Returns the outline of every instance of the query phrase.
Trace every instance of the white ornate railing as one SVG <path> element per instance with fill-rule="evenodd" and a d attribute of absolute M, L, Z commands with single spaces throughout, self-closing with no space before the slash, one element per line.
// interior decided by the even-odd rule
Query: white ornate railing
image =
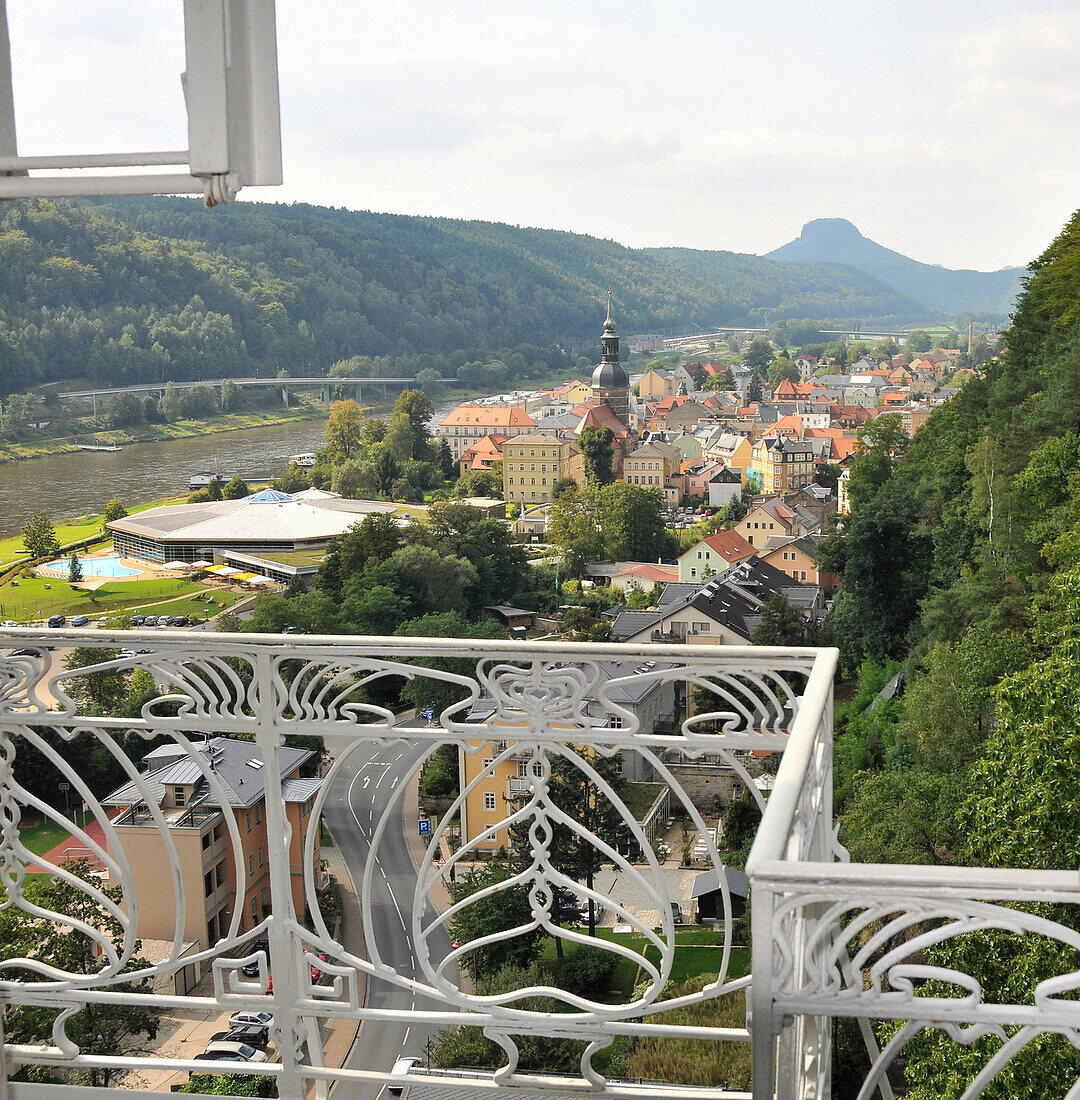
<path fill-rule="evenodd" d="M 800 1100 L 830 1096 L 830 1033 L 833 1019 L 857 1020 L 867 1052 L 857 1100 L 893 1099 L 889 1076 L 908 1055 L 910 1042 L 929 1036 L 941 1040 L 936 1070 L 962 1100 L 974 1100 L 994 1084 L 996 1096 L 1029 1095 L 1023 1071 L 1010 1078 L 1010 1062 L 1032 1044 L 1057 1035 L 1065 1048 L 1080 1049 L 1080 1004 L 1072 997 L 1080 986 L 1080 950 L 1078 911 L 1080 884 L 1076 870 L 1042 871 L 945 866 L 850 864 L 834 840 L 831 800 L 831 706 L 821 664 L 812 675 L 747 865 L 753 896 L 753 970 L 752 1019 L 755 1097 Z M 1045 965 L 1055 961 L 1060 972 L 1024 991 L 1025 978 L 1017 979 L 1005 1001 L 986 993 L 975 975 L 935 963 L 933 951 L 951 947 L 959 959 L 1002 948 L 985 937 L 994 931 L 1043 941 Z M 1070 1075 L 1067 1057 L 1053 1064 L 1063 1067 L 1058 1096 L 1080 1097 L 1075 1057 Z M 945 1086 L 931 1083 L 924 1095 L 942 1095 Z M 963 1050 L 989 1038 L 974 1058 Z M 1067 916 L 1066 924 L 1047 915 Z"/>
<path fill-rule="evenodd" d="M 933 964 L 935 950 L 971 933 L 999 930 L 1080 951 L 1080 934 L 1030 904 L 1077 904 L 1077 873 L 851 865 L 835 841 L 831 801 L 833 650 L 546 644 L 89 631 L 4 631 L 0 660 L 0 921 L 18 915 L 95 947 L 100 962 L 92 974 L 66 967 L 7 923 L 0 963 L 0 996 L 8 1028 L 0 1062 L 0 1099 L 59 1096 L 65 1086 L 22 1082 L 20 1071 L 147 1073 L 163 1070 L 269 1072 L 283 1098 L 322 1093 L 335 1080 L 346 1096 L 387 1081 L 397 1048 L 359 1066 L 327 1058 L 324 1038 L 330 1021 L 480 1027 L 507 1055 L 502 1070 L 468 1078 L 474 1090 L 518 1086 L 623 1097 L 686 1095 L 686 1087 L 607 1079 L 594 1062 L 617 1036 L 753 1044 L 753 1095 L 763 1100 L 828 1096 L 832 1020 L 858 1019 L 872 1059 L 860 1096 L 891 1095 L 886 1073 L 913 1037 L 928 1029 L 960 1044 L 996 1039 L 965 1095 L 974 1097 L 1030 1043 L 1049 1034 L 1080 1043 L 1080 1010 L 1072 997 L 1080 975 L 1067 969 L 1009 1005 L 992 1001 L 970 975 Z M 753 976 L 733 976 L 733 905 L 716 846 L 706 838 L 707 856 L 721 883 L 721 963 L 701 993 L 663 1002 L 676 954 L 671 891 L 662 863 L 599 766 L 599 758 L 631 750 L 643 755 L 701 838 L 712 832 L 664 763 L 665 754 L 707 755 L 732 767 L 765 811 L 750 857 Z M 347 950 L 320 913 L 317 830 L 308 825 L 302 859 L 303 891 L 295 896 L 291 812 L 282 799 L 266 800 L 270 914 L 252 923 L 245 911 L 253 863 L 244 859 L 250 823 L 229 807 L 229 794 L 203 743 L 216 736 L 247 737 L 267 790 L 277 789 L 291 766 L 285 742 L 298 735 L 320 739 L 332 760 L 308 820 L 318 822 L 357 760 L 378 750 L 404 756 L 402 777 L 374 826 L 356 885 L 367 947 Z M 467 839 L 441 869 L 434 860 L 464 801 L 487 785 L 506 790 L 500 775 L 522 780 L 498 821 L 531 841 L 512 879 L 489 888 L 526 887 L 530 915 L 518 926 L 452 947 L 446 931 L 452 917 L 482 897 L 431 907 L 453 869 L 461 876 L 479 855 L 478 838 Z M 165 1015 L 194 1011 L 271 1010 L 277 1058 L 266 1065 L 210 1064 L 168 1052 L 76 1042 L 69 1033 L 82 1013 L 102 1007 L 150 1008 Z M 588 942 L 641 966 L 634 995 L 616 1004 L 541 986 L 481 997 L 460 979 L 456 964 L 466 953 L 539 928 L 573 945 Z M 419 870 L 385 863 L 406 797 L 428 756 L 448 741 L 485 762 L 431 836 Z M 365 901 L 382 872 L 407 870 L 415 884 L 400 913 L 418 963 L 411 975 L 389 961 Z M 618 812 L 633 845 L 613 845 L 565 814 L 551 794 L 553 771 L 576 767 Z M 552 919 L 552 887 L 598 901 L 652 947 L 646 958 L 613 939 L 594 941 Z M 633 904 L 561 873 L 550 840 L 559 827 L 589 838 L 636 896 Z M 622 689 L 679 679 L 702 709 L 667 732 L 642 728 Z M 203 802 L 169 807 L 137 764 L 155 737 L 190 759 Z M 138 826 L 110 819 L 98 788 L 70 746 L 77 738 L 139 790 Z M 581 1041 L 580 1075 L 553 1078 L 519 1068 L 519 1039 L 537 1032 Z M 135 718 L 97 717 L 93 683 L 125 686 L 136 667 L 149 671 L 157 690 Z M 27 847 L 24 824 L 32 813 L 64 829 L 62 849 L 90 855 L 94 867 L 84 880 Z M 433 723 L 398 715 L 394 706 L 403 682 L 423 676 L 458 694 Z M 749 1027 L 672 1024 L 668 1010 L 715 1005 L 732 993 L 746 995 Z M 226 884 L 187 872 L 177 849 L 202 829 L 208 865 L 228 853 L 235 879 Z M 145 962 L 137 949 L 149 912 L 164 896 L 176 916 L 164 950 Z M 187 915 L 210 899 L 227 918 L 214 943 L 187 943 Z M 163 854 L 150 897 L 136 889 L 148 869 L 131 847 L 131 829 L 158 834 Z M 30 873 L 44 869 L 81 903 L 55 912 L 42 907 Z M 746 768 L 752 751 L 784 753 L 767 804 Z M 160 992 L 162 980 L 193 964 L 210 975 L 209 986 L 186 996 Z M 407 991 L 416 1006 L 394 1010 L 365 1003 L 364 980 Z M 266 993 L 264 937 L 276 962 L 272 993 Z M 42 1034 L 25 1035 L 26 1009 L 41 1011 Z M 90 653 L 82 668 L 63 667 L 72 645 Z M 749 1081 L 710 1094 L 749 1096 Z M 561 1004 L 559 1013 L 535 1008 L 539 996 Z M 611 660 L 627 661 L 627 675 L 611 675 Z"/>
<path fill-rule="evenodd" d="M 335 638 L 53 630 L 0 632 L 5 650 L 37 649 L 36 653 L 0 657 L 0 798 L 4 908 L 51 920 L 96 943 L 103 963 L 94 974 L 67 972 L 28 953 L 0 961 L 0 997 L 8 1007 L 36 1005 L 57 1013 L 51 1033 L 5 1046 L 2 1085 L 12 1097 L 55 1093 L 57 1087 L 10 1082 L 20 1067 L 45 1066 L 70 1071 L 228 1070 L 274 1074 L 281 1096 L 299 1097 L 315 1082 L 386 1082 L 391 1063 L 356 1068 L 326 1064 L 321 1038 L 327 1021 L 402 1018 L 438 1026 L 466 1023 L 483 1028 L 508 1054 L 493 1084 L 588 1089 L 610 1095 L 656 1095 L 663 1087 L 606 1081 L 592 1061 L 617 1035 L 680 1037 L 746 1043 L 748 1029 L 728 1026 L 675 1026 L 660 1013 L 750 988 L 750 977 L 732 977 L 732 902 L 722 873 L 723 950 L 715 978 L 693 997 L 660 1001 L 675 959 L 671 896 L 660 862 L 629 811 L 590 760 L 633 749 L 672 790 L 672 807 L 706 837 L 710 829 L 662 762 L 666 750 L 720 755 L 755 789 L 742 761 L 747 750 L 784 751 L 790 729 L 813 728 L 827 745 L 832 669 L 831 651 L 711 647 L 608 646 L 383 638 Z M 445 827 L 479 783 L 528 753 L 528 788 L 501 813 L 531 839 L 531 851 L 512 882 L 527 885 L 532 915 L 525 926 L 496 934 L 497 942 L 538 927 L 570 943 L 589 942 L 640 964 L 644 981 L 624 1004 L 598 1001 L 546 986 L 486 997 L 470 992 L 458 976 L 457 958 L 486 941 L 439 949 L 452 913 L 424 908 L 451 870 L 434 862 L 444 829 L 436 829 L 416 879 L 408 928 L 422 977 L 405 977 L 384 960 L 369 912 L 363 912 L 367 954 L 351 953 L 334 939 L 319 910 L 314 827 L 306 833 L 304 878 L 311 928 L 294 902 L 290 881 L 290 822 L 282 799 L 265 801 L 272 913 L 253 927 L 243 925 L 247 885 L 242 815 L 228 810 L 228 791 L 199 744 L 215 736 L 248 737 L 264 762 L 258 773 L 270 791 L 282 783 L 282 745 L 294 735 L 320 738 L 333 759 L 310 818 L 318 821 L 341 770 L 371 746 L 419 746 L 407 779 L 394 791 L 397 809 L 429 753 L 448 740 L 494 760 L 443 818 Z M 601 837 L 590 838 L 638 895 L 633 907 L 594 891 L 590 894 L 656 948 L 647 958 L 612 940 L 594 940 L 551 919 L 551 887 L 560 886 L 585 899 L 590 891 L 557 870 L 549 845 L 554 828 L 583 829 L 559 810 L 549 792 L 552 768 L 560 759 L 583 772 L 616 808 L 642 856 L 636 865 Z M 81 1049 L 64 1031 L 70 1019 L 90 1006 L 120 1004 L 171 1013 L 188 1009 L 271 1010 L 278 1060 L 261 1066 L 212 1064 L 127 1050 Z M 164 736 L 194 763 L 193 776 L 220 806 L 236 878 L 230 922 L 218 942 L 184 953 L 184 914 L 203 903 L 203 879 L 186 880 L 160 800 L 138 767 L 144 741 Z M 93 739 L 143 795 L 143 816 L 160 834 L 168 859 L 160 869 L 160 890 L 171 894 L 177 915 L 170 947 L 160 961 L 136 964 L 141 915 L 150 899 L 138 897 L 123 828 L 111 819 L 88 778 L 67 761 L 63 746 L 76 737 Z M 20 825 L 30 812 L 59 824 L 101 861 L 120 896 L 115 903 L 93 877 L 86 883 L 62 867 L 47 867 L 118 923 L 115 938 L 67 913 L 40 911 L 26 869 L 44 862 L 24 845 Z M 625 684 L 677 679 L 706 693 L 707 707 L 667 734 L 641 728 L 633 708 L 617 701 Z M 78 685 L 139 668 L 149 671 L 159 692 L 135 718 L 96 717 L 73 700 L 94 697 Z M 577 1079 L 541 1078 L 518 1069 L 517 1036 L 537 1032 L 567 1036 L 586 1043 Z M 398 716 L 392 704 L 404 682 L 419 675 L 456 687 L 462 700 L 446 707 L 435 724 Z M 160 979 L 193 962 L 213 974 L 213 989 L 200 995 L 165 995 L 129 985 L 141 979 Z M 365 1006 L 359 990 L 362 976 L 410 989 L 427 1007 L 400 1014 Z M 101 826 L 100 840 L 59 795 L 44 797 L 19 779 L 28 754 L 70 787 L 67 798 Z M 380 817 L 357 889 L 361 900 L 370 892 L 385 839 L 402 821 L 398 811 Z M 272 994 L 264 993 L 264 976 L 244 977 L 242 964 L 264 960 L 253 944 L 265 937 L 276 961 Z M 74 646 L 101 651 L 79 669 L 65 670 L 62 658 Z M 831 834 L 811 824 L 811 855 L 827 859 Z M 530 1011 L 525 999 L 539 995 L 561 1002 L 563 1013 Z M 485 696 L 496 704 L 484 722 L 467 721 L 472 704 Z M 466 841 L 453 856 L 461 871 L 478 856 L 476 841 Z M 827 759 L 819 776 L 826 789 L 812 813 L 828 811 Z M 599 661 L 627 661 L 627 675 L 612 677 Z M 709 859 L 719 873 L 721 857 L 710 840 Z M 442 671 L 451 657 L 469 672 Z M 121 648 L 140 650 L 136 657 L 117 657 Z M 312 982 L 312 959 L 325 977 Z"/>

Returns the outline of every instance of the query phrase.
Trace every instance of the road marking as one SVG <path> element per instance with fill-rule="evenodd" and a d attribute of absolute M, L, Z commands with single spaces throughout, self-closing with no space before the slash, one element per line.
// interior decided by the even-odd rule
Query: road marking
<path fill-rule="evenodd" d="M 348 788 L 347 801 L 350 811 L 358 828 L 361 828 L 361 823 L 352 802 L 352 798 L 353 788 L 360 775 L 359 771 L 351 781 Z"/>
<path fill-rule="evenodd" d="M 403 1037 L 402 1044 L 403 1049 L 408 1041 L 411 1030 L 411 1026 L 407 1027 Z"/>
<path fill-rule="evenodd" d="M 396 787 L 397 784 L 400 778 L 399 776 L 395 776 L 395 777 L 391 785 L 391 790 Z"/>

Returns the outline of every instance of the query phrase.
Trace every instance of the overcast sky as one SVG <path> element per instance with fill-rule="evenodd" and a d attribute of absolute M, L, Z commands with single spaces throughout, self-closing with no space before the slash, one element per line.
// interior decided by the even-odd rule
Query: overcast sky
<path fill-rule="evenodd" d="M 1080 12 L 1024 0 L 758 0 L 518 2 L 477 0 L 359 3 L 354 0 L 277 0 L 286 184 L 242 197 L 489 220 L 586 232 L 634 246 L 670 245 L 764 253 L 797 236 L 804 222 L 817 217 L 845 217 L 880 243 L 930 263 L 985 269 L 1027 262 L 1042 251 L 1080 203 Z M 178 0 L 9 0 L 20 153 L 184 148 L 182 6 Z"/>

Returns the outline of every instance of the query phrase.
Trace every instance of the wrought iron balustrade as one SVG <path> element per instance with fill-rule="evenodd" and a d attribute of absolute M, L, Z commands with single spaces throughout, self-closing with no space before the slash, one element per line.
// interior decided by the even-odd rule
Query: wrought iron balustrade
<path fill-rule="evenodd" d="M 1029 902 L 1076 903 L 1076 872 L 994 872 L 976 869 L 871 867 L 847 864 L 835 840 L 831 798 L 832 687 L 835 651 L 705 646 L 589 645 L 408 639 L 0 630 L 4 649 L 38 652 L 0 657 L 0 853 L 4 908 L 65 929 L 98 953 L 94 971 L 68 970 L 33 950 L 0 960 L 0 995 L 10 1021 L 25 1007 L 52 1012 L 51 1034 L 4 1036 L 0 1099 L 70 1095 L 65 1086 L 22 1083 L 18 1070 L 42 1065 L 65 1075 L 105 1068 L 118 1075 L 206 1069 L 206 1064 L 172 1054 L 78 1046 L 66 1029 L 88 1006 L 144 1006 L 167 1015 L 188 1010 L 270 1010 L 276 1061 L 229 1069 L 275 1075 L 281 1097 L 386 1082 L 391 1064 L 354 1067 L 326 1063 L 325 1029 L 332 1020 L 478 1026 L 504 1050 L 507 1061 L 493 1076 L 470 1077 L 477 1089 L 517 1085 L 563 1092 L 579 1087 L 613 1098 L 687 1094 L 686 1087 L 628 1083 L 598 1069 L 599 1054 L 615 1040 L 690 1039 L 752 1047 L 754 1097 L 798 1100 L 829 1095 L 831 1019 L 858 1018 L 876 1060 L 863 1092 L 890 1095 L 885 1070 L 907 1040 L 927 1026 L 963 1041 L 1000 1033 L 1003 1045 L 986 1063 L 990 1077 L 1024 1043 L 1049 1030 L 1076 1038 L 1075 974 L 1040 986 L 1029 1005 L 986 1004 L 969 978 L 926 965 L 925 948 L 973 930 L 996 928 L 1045 936 L 1080 950 L 1077 934 L 1019 906 Z M 719 966 L 704 990 L 663 1002 L 676 954 L 672 878 L 598 761 L 632 749 L 670 790 L 671 812 L 703 836 L 719 893 Z M 407 775 L 378 824 L 356 886 L 367 950 L 349 952 L 322 917 L 319 824 L 339 777 L 366 751 L 390 745 L 406 755 Z M 501 794 L 523 756 L 529 759 L 527 787 L 499 805 L 500 823 L 530 840 L 508 886 L 525 887 L 530 911 L 524 925 L 441 949 L 448 924 L 482 895 L 432 907 L 454 868 L 460 879 L 480 858 L 479 837 L 465 835 L 446 867 L 435 862 L 443 836 L 489 786 Z M 387 962 L 364 898 L 372 890 L 386 841 L 427 758 L 446 742 L 483 763 L 433 831 L 402 912 L 421 976 L 405 976 Z M 634 995 L 614 1004 L 545 985 L 481 996 L 459 977 L 458 964 L 472 950 L 505 943 L 536 928 L 572 946 L 591 943 L 641 967 Z M 751 885 L 752 977 L 734 970 L 734 901 L 708 825 L 666 763 L 705 755 L 733 768 L 764 812 L 747 868 Z M 250 828 L 206 746 L 214 737 L 248 738 L 267 791 L 288 783 L 295 736 L 317 739 L 328 750 L 329 768 L 308 817 L 297 817 L 283 798 L 266 798 L 268 911 L 251 920 Z M 618 813 L 633 846 L 589 834 L 624 889 L 591 889 L 560 871 L 551 846 L 557 828 L 587 833 L 553 798 L 553 773 L 574 768 Z M 644 679 L 676 681 L 695 696 L 699 711 L 672 729 L 643 728 L 621 690 Z M 596 941 L 553 917 L 555 888 L 597 903 L 652 949 L 642 956 L 617 936 Z M 138 668 L 150 672 L 158 691 L 135 718 L 101 717 L 86 684 Z M 108 813 L 101 793 L 72 760 L 89 743 L 140 793 L 138 827 Z M 205 801 L 172 811 L 140 763 L 149 746 L 165 744 L 185 762 Z M 519 1067 L 518 1040 L 537 1032 L 581 1041 L 580 1074 L 552 1079 Z M 86 880 L 29 849 L 24 833 L 32 814 L 61 827 L 96 863 Z M 40 909 L 31 873 L 44 870 L 79 894 L 102 921 Z M 441 682 L 439 698 L 454 698 L 432 724 L 396 710 L 401 687 L 415 676 Z M 674 1023 L 670 1012 L 745 996 L 748 1027 Z M 419 1006 L 404 1013 L 369 1006 L 361 993 L 366 979 L 415 993 Z M 166 896 L 173 929 L 151 962 L 140 955 L 136 943 Z M 746 768 L 752 751 L 784 754 L 772 792 L 759 792 Z M 192 994 L 162 993 L 161 981 L 192 965 L 208 976 Z M 224 845 L 234 881 L 205 892 L 204 874 Z M 218 904 L 216 936 L 192 939 L 188 917 Z M 102 650 L 99 663 L 65 669 L 61 657 L 72 646 Z M 222 835 L 200 848 L 202 815 L 221 817 Z M 55 804 L 60 781 L 95 826 Z M 146 837 L 157 836 L 154 889 L 146 893 Z M 748 1080 L 709 1090 L 709 1096 L 750 1095 Z M 275 959 L 272 993 L 267 988 L 262 939 Z M 184 843 L 197 852 L 195 878 L 185 877 Z M 610 676 L 600 662 L 627 661 L 627 676 Z M 537 996 L 559 1003 L 560 1013 L 535 1009 Z M 223 888 L 236 900 L 221 909 Z"/>

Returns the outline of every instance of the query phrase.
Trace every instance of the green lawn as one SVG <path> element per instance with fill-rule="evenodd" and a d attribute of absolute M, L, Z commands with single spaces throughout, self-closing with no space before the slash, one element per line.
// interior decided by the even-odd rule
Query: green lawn
<path fill-rule="evenodd" d="M 64 545 L 91 537 L 100 531 L 103 521 L 101 516 L 81 517 L 68 523 L 55 525 L 55 530 L 60 543 Z M 0 564 L 11 563 L 26 558 L 21 535 L 0 540 Z"/>
<path fill-rule="evenodd" d="M 49 819 L 34 825 L 28 825 L 24 822 L 20 822 L 19 836 L 22 843 L 32 852 L 36 855 L 43 855 L 70 836 L 67 830 Z"/>
<path fill-rule="evenodd" d="M 707 926 L 692 926 L 676 930 L 676 951 L 670 980 L 677 984 L 697 975 L 716 975 L 723 960 L 723 934 Z M 659 951 L 639 935 L 616 934 L 610 926 L 596 929 L 597 938 L 617 943 L 647 957 L 656 966 L 659 962 Z M 611 986 L 621 998 L 630 997 L 637 982 L 646 976 L 639 966 L 630 960 L 620 958 L 612 975 Z M 746 947 L 733 947 L 730 958 L 728 978 L 732 979 L 749 973 L 751 962 L 750 949 Z M 544 961 L 553 961 L 556 957 L 554 938 L 545 941 L 540 958 Z"/>
<path fill-rule="evenodd" d="M 53 614 L 101 616 L 116 612 L 145 608 L 154 613 L 159 613 L 211 615 L 223 610 L 216 604 L 224 599 L 228 608 L 240 598 L 237 594 L 214 590 L 215 606 L 189 598 L 209 590 L 187 578 L 146 579 L 127 581 L 109 581 L 92 591 L 72 587 L 66 581 L 35 578 L 16 578 L 17 584 L 7 583 L 0 587 L 0 617 L 23 621 L 43 619 Z"/>

